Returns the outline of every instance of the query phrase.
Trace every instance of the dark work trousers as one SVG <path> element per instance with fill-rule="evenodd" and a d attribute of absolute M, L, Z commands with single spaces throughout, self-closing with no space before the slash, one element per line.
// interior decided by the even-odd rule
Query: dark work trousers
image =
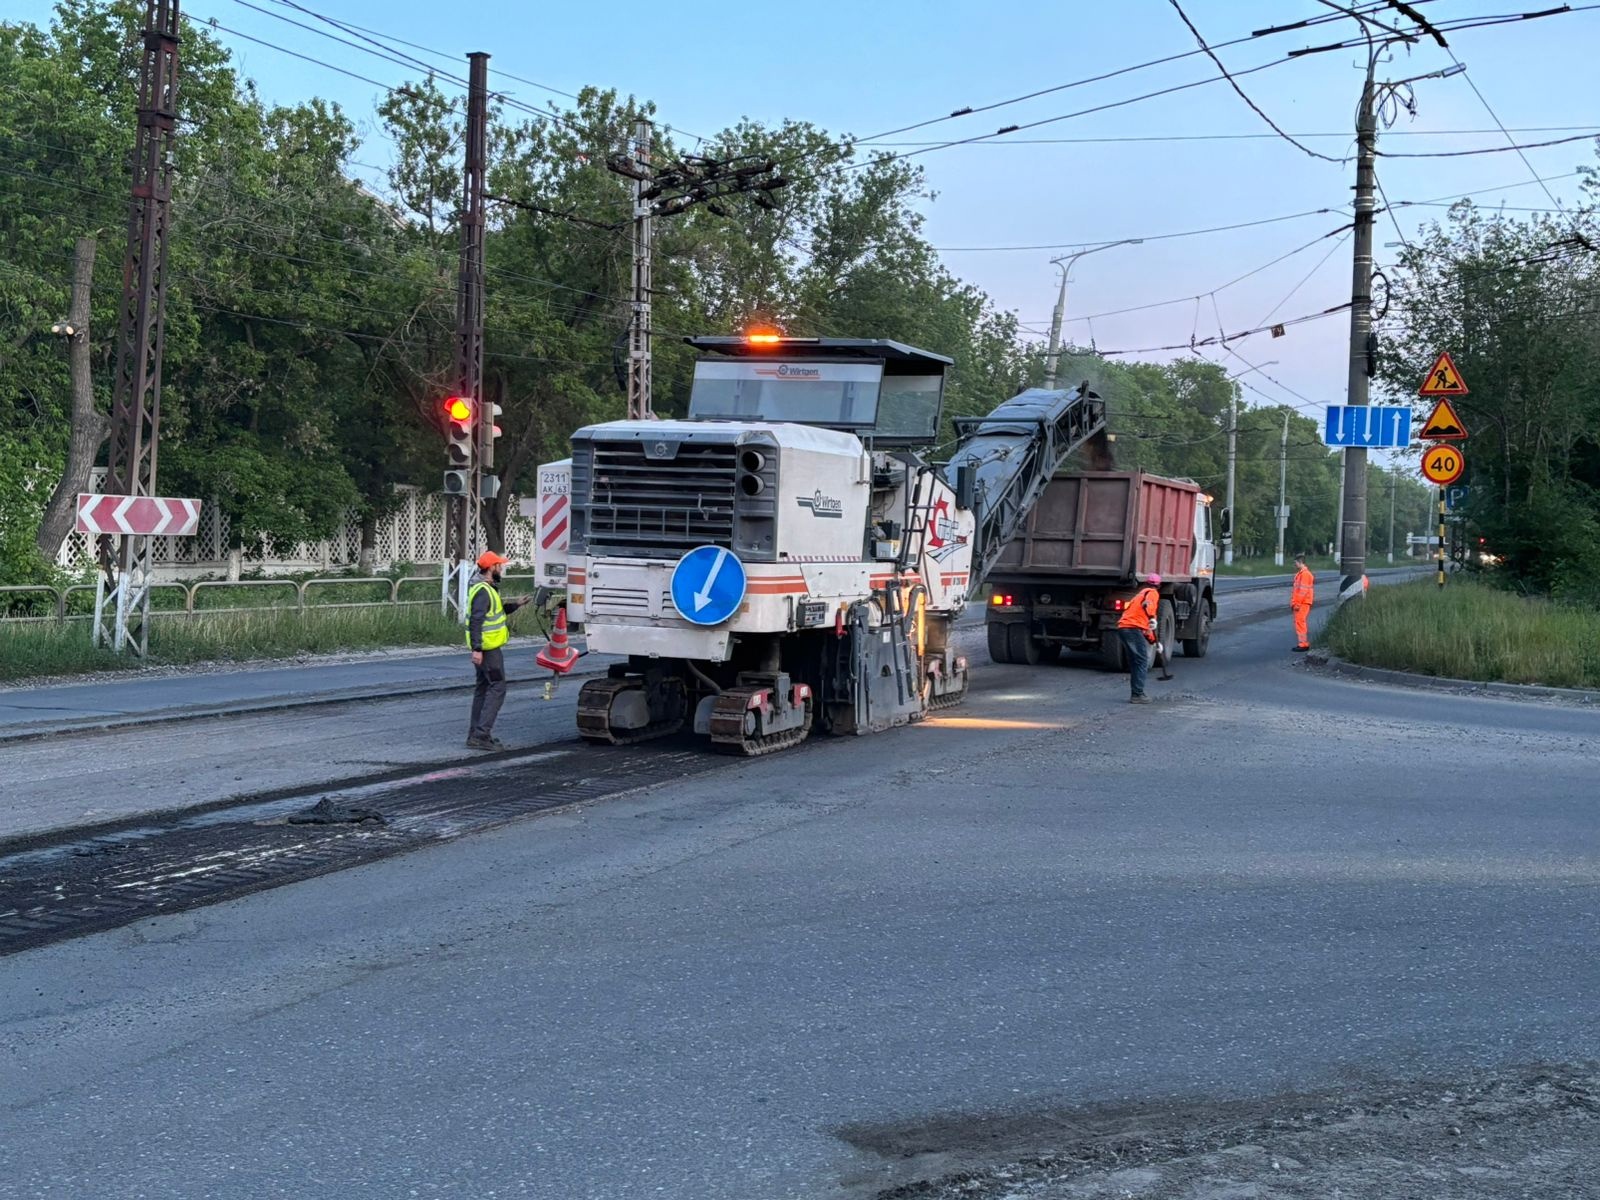
<path fill-rule="evenodd" d="M 1136 697 L 1144 694 L 1150 663 L 1150 643 L 1142 630 L 1124 628 L 1117 631 L 1123 645 L 1125 659 L 1129 670 L 1131 695 Z"/>
<path fill-rule="evenodd" d="M 498 648 L 482 651 L 482 663 L 475 666 L 476 682 L 471 713 L 470 737 L 489 738 L 506 693 L 506 681 L 503 650 Z"/>

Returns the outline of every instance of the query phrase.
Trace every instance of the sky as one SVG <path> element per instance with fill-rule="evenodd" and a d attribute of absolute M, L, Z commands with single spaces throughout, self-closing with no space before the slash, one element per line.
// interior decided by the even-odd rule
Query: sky
<path fill-rule="evenodd" d="M 859 138 L 1047 88 L 1050 94 L 878 140 L 877 145 L 974 137 L 1010 124 L 1050 123 L 987 142 L 918 154 L 930 191 L 926 233 L 952 272 L 977 285 L 1043 340 L 1060 278 L 1050 259 L 1081 245 L 1145 238 L 1084 257 L 1071 272 L 1066 338 L 1105 352 L 1166 346 L 1314 314 L 1350 299 L 1351 248 L 1337 208 L 1351 199 L 1355 163 L 1317 161 L 1273 133 L 1200 55 L 1072 88 L 1059 86 L 1197 48 L 1171 0 L 890 0 L 763 4 L 758 0 L 588 4 L 463 0 L 452 6 L 413 0 L 299 0 L 308 9 L 428 46 L 463 63 L 467 51 L 490 51 L 491 87 L 535 104 L 562 103 L 559 94 L 494 76 L 505 71 L 565 93 L 598 84 L 655 101 L 663 124 L 705 135 L 745 117 L 773 123 L 792 117 Z M 1600 131 L 1600 89 L 1594 85 L 1600 6 L 1574 1 L 1572 13 L 1451 35 L 1448 52 L 1430 41 L 1394 51 L 1378 78 L 1404 80 L 1463 62 L 1466 74 L 1415 83 L 1416 111 L 1381 132 L 1380 149 L 1393 153 L 1506 148 L 1497 119 L 1523 144 Z M 246 39 L 247 34 L 393 84 L 409 73 L 278 19 L 319 23 L 276 0 L 184 0 L 188 18 L 210 21 L 269 103 L 326 96 L 370 130 L 380 89 Z M 1405 237 L 1445 209 L 1402 205 L 1468 193 L 1483 207 L 1552 209 L 1578 199 L 1577 167 L 1597 162 L 1591 141 L 1514 152 L 1379 160 L 1379 176 Z M 1345 398 L 1349 316 L 1341 313 L 1202 351 L 1241 377 L 1247 403 L 1291 403 L 1312 417 Z M 1350 155 L 1365 52 L 1348 50 L 1302 57 L 1238 79 L 1248 96 L 1286 132 L 1330 158 Z M 1183 0 L 1183 9 L 1211 45 L 1331 10 L 1321 0 Z M 1352 20 L 1218 49 L 1234 73 L 1355 34 Z M 1549 9 L 1551 0 L 1421 0 L 1421 10 L 1434 22 Z M 48 22 L 48 0 L 7 0 L 8 19 Z M 1392 261 L 1401 234 L 1386 215 L 1376 227 L 1376 258 Z M 1161 235 L 1309 213 L 1227 232 L 1172 239 Z M 1201 85 L 1085 115 L 1069 115 L 1202 80 Z M 359 157 L 382 164 L 388 149 L 375 139 Z M 1132 357 L 1162 362 L 1187 351 L 1149 351 Z"/>

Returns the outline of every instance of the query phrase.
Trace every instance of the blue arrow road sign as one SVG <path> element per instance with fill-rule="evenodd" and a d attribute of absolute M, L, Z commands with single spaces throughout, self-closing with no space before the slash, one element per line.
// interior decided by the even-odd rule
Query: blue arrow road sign
<path fill-rule="evenodd" d="M 1324 444 L 1334 447 L 1398 448 L 1409 446 L 1411 440 L 1412 412 L 1408 405 L 1380 406 L 1327 406 Z"/>
<path fill-rule="evenodd" d="M 746 589 L 746 572 L 737 557 L 726 548 L 707 545 L 687 552 L 675 566 L 671 580 L 671 598 L 680 615 L 697 625 L 712 626 L 725 622 L 736 612 L 743 601 Z"/>

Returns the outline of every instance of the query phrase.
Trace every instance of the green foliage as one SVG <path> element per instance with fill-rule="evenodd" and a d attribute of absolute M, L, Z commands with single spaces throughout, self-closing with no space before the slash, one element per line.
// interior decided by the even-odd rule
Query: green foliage
<path fill-rule="evenodd" d="M 1600 600 L 1600 311 L 1600 256 L 1593 253 L 1596 179 L 1591 168 L 1585 186 L 1590 202 L 1576 212 L 1518 220 L 1459 204 L 1405 253 L 1394 275 L 1391 306 L 1399 320 L 1383 340 L 1380 375 L 1393 394 L 1410 398 L 1420 376 L 1440 350 L 1449 350 L 1472 390 L 1454 402 L 1471 435 L 1465 446 L 1470 497 L 1466 512 L 1469 534 L 1486 538 L 1488 551 L 1502 560 L 1496 576 L 1520 588 L 1594 604 Z"/>
<path fill-rule="evenodd" d="M 427 645 L 458 645 L 462 636 L 460 624 L 441 615 L 436 605 L 397 608 L 381 607 L 297 611 L 266 607 L 252 612 L 203 615 L 157 614 L 152 617 L 148 663 L 175 664 L 281 658 L 301 654 Z M 0 623 L 0 682 L 113 669 L 125 669 L 141 665 L 138 659 L 94 647 L 85 622 Z"/>
<path fill-rule="evenodd" d="M 1335 655 L 1356 663 L 1457 679 L 1587 688 L 1600 687 L 1600 612 L 1519 596 L 1456 577 L 1441 590 L 1431 581 L 1372 589 L 1362 601 L 1344 604 L 1329 621 L 1320 637 Z"/>

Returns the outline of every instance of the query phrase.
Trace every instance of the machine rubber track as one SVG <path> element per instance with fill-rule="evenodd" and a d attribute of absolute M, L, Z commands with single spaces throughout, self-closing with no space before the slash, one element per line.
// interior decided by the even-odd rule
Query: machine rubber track
<path fill-rule="evenodd" d="M 963 686 L 960 691 L 930 697 L 927 707 L 929 712 L 953 708 L 963 703 L 969 690 L 968 686 Z"/>
<path fill-rule="evenodd" d="M 588 680 L 580 690 L 577 709 L 577 728 L 581 737 L 590 742 L 617 745 L 628 745 L 670 735 L 682 729 L 685 719 L 683 715 L 655 722 L 640 729 L 626 730 L 614 729 L 610 723 L 610 712 L 617 696 L 631 690 L 644 690 L 643 680 L 606 678 Z"/>
<path fill-rule="evenodd" d="M 727 753 L 751 757 L 774 753 L 794 746 L 804 741 L 810 732 L 813 720 L 813 700 L 808 697 L 805 702 L 804 722 L 800 727 L 765 736 L 754 735 L 747 732 L 746 723 L 750 699 L 769 689 L 753 686 L 726 689 L 716 697 L 710 718 L 710 735 L 714 746 Z"/>

